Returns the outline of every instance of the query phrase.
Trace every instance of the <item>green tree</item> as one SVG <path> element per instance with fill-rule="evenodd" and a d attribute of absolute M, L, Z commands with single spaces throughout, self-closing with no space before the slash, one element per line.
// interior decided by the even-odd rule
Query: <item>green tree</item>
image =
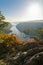
<path fill-rule="evenodd" d="M 8 23 L 3 20 L 5 20 L 5 16 L 3 15 L 1 11 L 0 12 L 0 34 L 4 32 L 4 30 L 3 29 L 8 26 Z"/>
<path fill-rule="evenodd" d="M 0 22 L 4 20 L 5 20 L 5 18 L 0 10 Z"/>

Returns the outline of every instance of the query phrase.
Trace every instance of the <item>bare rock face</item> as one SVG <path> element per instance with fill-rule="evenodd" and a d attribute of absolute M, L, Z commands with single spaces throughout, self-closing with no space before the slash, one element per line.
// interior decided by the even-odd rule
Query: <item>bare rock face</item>
<path fill-rule="evenodd" d="M 27 61 L 25 65 L 43 65 L 43 52 L 39 52 L 41 53 L 38 53 L 31 57 L 29 62 Z"/>

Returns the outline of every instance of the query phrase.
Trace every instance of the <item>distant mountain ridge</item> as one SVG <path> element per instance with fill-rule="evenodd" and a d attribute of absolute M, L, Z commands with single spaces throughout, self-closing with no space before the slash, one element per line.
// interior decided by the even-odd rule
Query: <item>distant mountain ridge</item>
<path fill-rule="evenodd" d="M 20 23 L 16 26 L 18 30 L 22 31 L 21 32 L 25 29 L 29 28 L 33 30 L 34 29 L 41 28 L 42 27 L 43 29 L 43 20 L 38 20 L 36 23 L 35 21 L 29 22 L 22 22 Z M 39 21 L 40 21 L 40 22 L 39 23 Z"/>

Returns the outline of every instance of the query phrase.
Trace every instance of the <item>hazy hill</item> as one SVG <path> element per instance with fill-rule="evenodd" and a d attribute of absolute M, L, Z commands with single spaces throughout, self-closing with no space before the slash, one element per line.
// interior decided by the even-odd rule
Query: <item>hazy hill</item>
<path fill-rule="evenodd" d="M 36 21 L 24 22 L 19 23 L 16 27 L 17 27 L 18 30 L 22 32 L 27 29 L 30 28 L 31 32 L 30 30 L 30 34 L 34 31 L 32 30 L 36 30 L 38 28 L 43 28 L 43 20 L 36 20 Z M 27 32 L 26 34 L 28 34 Z"/>

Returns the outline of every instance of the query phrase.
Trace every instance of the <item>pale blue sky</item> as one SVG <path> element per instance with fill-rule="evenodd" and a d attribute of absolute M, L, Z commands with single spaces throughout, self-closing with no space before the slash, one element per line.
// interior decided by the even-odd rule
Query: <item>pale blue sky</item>
<path fill-rule="evenodd" d="M 25 21 L 32 20 L 43 19 L 43 0 L 0 0 L 0 9 L 5 16 L 7 21 L 15 22 L 16 21 Z"/>

